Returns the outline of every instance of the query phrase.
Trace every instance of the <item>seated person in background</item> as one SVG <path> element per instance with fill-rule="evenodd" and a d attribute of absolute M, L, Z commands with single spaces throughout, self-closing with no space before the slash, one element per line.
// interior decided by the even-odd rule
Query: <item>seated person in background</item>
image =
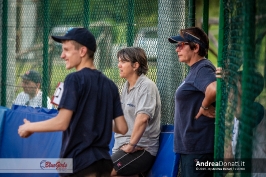
<path fill-rule="evenodd" d="M 252 128 L 256 128 L 256 126 L 260 123 L 263 118 L 264 114 L 264 109 L 262 105 L 260 103 L 256 102 L 255 101 L 256 97 L 260 95 L 260 94 L 263 90 L 264 86 L 264 81 L 263 77 L 259 72 L 255 72 L 253 76 L 254 77 L 261 82 L 259 82 L 253 87 L 252 94 L 248 96 L 254 101 L 252 105 L 250 105 L 250 109 L 253 110 L 254 110 L 254 117 L 251 117 L 255 120 L 253 122 Z M 239 134 L 239 124 L 241 120 L 241 116 L 242 110 L 241 106 L 242 92 L 242 71 L 238 71 L 237 74 L 237 84 L 236 82 L 237 90 L 237 94 L 233 96 L 237 96 L 237 104 L 235 112 L 234 123 L 233 135 L 232 140 L 232 151 L 233 155 L 236 155 L 236 151 L 237 141 Z M 233 97 L 232 95 L 229 96 Z"/>
<path fill-rule="evenodd" d="M 266 135 L 265 137 L 266 129 L 266 116 L 264 108 L 261 104 L 255 101 L 257 96 L 263 91 L 264 87 L 264 79 L 262 75 L 258 72 L 254 72 L 253 76 L 257 81 L 254 87 L 250 96 L 250 99 L 254 101 L 248 108 L 254 112 L 252 117 L 253 121 L 249 126 L 251 126 L 253 130 L 252 139 L 252 146 L 249 147 L 252 148 L 252 160 L 253 158 L 252 167 L 252 177 L 256 177 L 265 176 L 265 171 L 265 164 L 261 163 L 266 160 Z M 236 108 L 234 114 L 233 133 L 231 142 L 225 146 L 224 157 L 225 162 L 229 162 L 240 157 L 240 148 L 238 144 L 238 138 L 240 133 L 239 130 L 239 126 L 241 123 L 241 119 L 242 109 L 241 105 L 242 101 L 242 71 L 238 71 L 235 83 L 233 83 L 237 86 L 236 93 L 232 89 L 229 94 L 229 100 L 236 100 Z M 222 73 L 221 68 L 217 68 L 216 74 Z M 226 176 L 229 171 L 225 171 L 224 176 Z"/>
<path fill-rule="evenodd" d="M 266 175 L 265 165 L 261 162 L 265 162 L 266 156 L 266 131 L 265 112 L 264 107 L 259 103 L 255 101 L 256 97 L 260 95 L 264 88 L 264 79 L 260 72 L 254 72 L 252 76 L 257 79 L 257 81 L 252 90 L 252 94 L 248 96 L 254 101 L 252 105 L 249 106 L 249 109 L 253 111 L 253 117 L 252 115 L 253 122 L 248 126 L 251 126 L 253 130 L 252 139 L 253 143 L 252 144 L 252 158 L 253 159 L 252 164 L 252 177 L 262 177 Z M 241 106 L 242 100 L 242 71 L 238 71 L 237 80 L 237 105 L 235 113 L 234 122 L 233 134 L 232 141 L 232 153 L 234 158 L 240 158 L 240 148 L 237 143 L 238 143 L 238 138 L 240 133 L 239 131 L 239 127 L 241 123 L 241 116 L 242 110 Z"/>
<path fill-rule="evenodd" d="M 41 84 L 41 76 L 37 71 L 31 70 L 29 71 L 28 71 L 22 76 L 22 87 L 24 91 L 18 94 L 18 95 L 13 104 L 18 105 L 22 105 L 34 107 L 42 107 L 42 91 L 40 90 Z M 47 98 L 47 108 L 50 109 L 53 107 L 49 98 L 48 96 Z"/>
<path fill-rule="evenodd" d="M 115 136 L 115 144 L 113 148 L 113 153 L 112 158 L 114 167 L 111 176 L 144 176 L 152 166 L 155 160 L 159 145 L 160 124 L 161 112 L 161 104 L 159 92 L 155 83 L 146 76 L 144 75 L 148 72 L 147 58 L 144 50 L 138 47 L 127 47 L 119 51 L 117 55 L 118 60 L 118 66 L 120 73 L 120 77 L 126 79 L 121 95 L 121 103 L 125 118 L 128 125 L 128 132 L 124 135 L 116 133 Z"/>

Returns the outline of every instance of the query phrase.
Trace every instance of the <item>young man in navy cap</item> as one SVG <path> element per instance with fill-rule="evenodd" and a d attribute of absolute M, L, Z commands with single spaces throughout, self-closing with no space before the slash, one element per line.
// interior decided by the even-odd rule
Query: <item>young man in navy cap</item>
<path fill-rule="evenodd" d="M 66 174 L 62 173 L 61 176 L 97 176 L 105 177 L 110 176 L 113 164 L 109 154 L 109 144 L 112 134 L 112 127 L 115 132 L 125 134 L 127 131 L 127 125 L 122 112 L 120 98 L 117 86 L 109 79 L 99 71 L 95 67 L 93 62 L 96 49 L 96 41 L 93 35 L 85 28 L 72 28 L 63 36 L 51 36 L 57 42 L 62 43 L 62 51 L 61 58 L 65 61 L 66 69 L 76 68 L 76 72 L 71 73 L 65 78 L 63 95 L 59 104 L 59 112 L 57 116 L 51 119 L 41 122 L 31 123 L 24 119 L 25 124 L 20 126 L 18 132 L 21 137 L 27 137 L 36 132 L 63 131 L 63 137 L 60 158 L 73 158 L 73 174 Z"/>
<path fill-rule="evenodd" d="M 42 91 L 40 90 L 41 84 L 41 76 L 37 71 L 31 70 L 29 71 L 28 71 L 22 76 L 22 84 L 23 92 L 19 93 L 13 104 L 18 105 L 24 105 L 34 107 L 42 107 Z M 47 107 L 48 109 L 52 109 L 53 105 L 52 107 L 51 101 L 49 97 L 47 97 Z"/>

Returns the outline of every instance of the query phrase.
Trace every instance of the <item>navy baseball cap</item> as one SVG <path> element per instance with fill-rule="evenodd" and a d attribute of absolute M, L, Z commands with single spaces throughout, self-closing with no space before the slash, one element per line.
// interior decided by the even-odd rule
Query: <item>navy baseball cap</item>
<path fill-rule="evenodd" d="M 168 41 L 171 43 L 186 42 L 192 42 L 197 43 L 201 46 L 206 49 L 206 44 L 205 44 L 200 40 L 201 39 L 187 32 L 185 32 L 183 36 L 183 37 L 180 35 L 175 36 L 168 38 Z"/>
<path fill-rule="evenodd" d="M 88 29 L 84 28 L 70 28 L 66 33 L 64 36 L 51 36 L 53 40 L 57 42 L 62 43 L 62 41 L 67 40 L 73 40 L 85 46 L 89 49 L 94 52 L 96 51 L 96 41 L 94 36 Z"/>
<path fill-rule="evenodd" d="M 41 76 L 37 71 L 31 70 L 29 71 L 27 71 L 24 75 L 20 76 L 23 77 L 21 78 L 26 80 L 33 81 L 35 83 L 41 83 Z"/>

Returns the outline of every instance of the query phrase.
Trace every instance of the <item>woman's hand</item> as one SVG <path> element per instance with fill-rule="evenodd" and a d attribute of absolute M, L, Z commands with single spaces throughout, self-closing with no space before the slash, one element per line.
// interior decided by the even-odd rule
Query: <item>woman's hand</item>
<path fill-rule="evenodd" d="M 201 107 L 198 113 L 195 118 L 196 119 L 197 119 L 201 116 L 199 115 L 203 115 L 210 118 L 215 118 L 215 107 L 211 105 L 211 106 L 208 107 L 208 109 L 204 109 Z"/>
<path fill-rule="evenodd" d="M 144 148 L 137 146 L 133 146 L 129 144 L 124 144 L 126 145 L 123 145 L 120 149 L 127 153 L 132 153 L 139 150 L 143 150 Z"/>

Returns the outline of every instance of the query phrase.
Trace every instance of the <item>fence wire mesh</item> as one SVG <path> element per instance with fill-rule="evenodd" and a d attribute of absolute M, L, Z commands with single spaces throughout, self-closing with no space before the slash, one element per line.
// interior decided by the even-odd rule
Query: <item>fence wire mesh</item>
<path fill-rule="evenodd" d="M 216 176 L 224 176 L 223 172 L 228 174 L 225 176 L 240 176 L 265 175 L 265 150 L 265 146 L 266 128 L 264 110 L 266 105 L 265 98 L 266 94 L 265 87 L 265 63 L 266 52 L 265 48 L 266 44 L 265 32 L 266 26 L 266 18 L 265 14 L 266 6 L 262 4 L 262 0 L 254 1 L 224 0 L 222 5 L 224 7 L 222 12 L 224 21 L 220 23 L 224 26 L 222 40 L 221 66 L 224 70 L 221 82 L 221 87 L 217 89 L 221 96 L 219 115 L 219 119 L 216 126 L 219 130 L 215 135 L 217 137 L 215 146 L 216 154 L 216 158 L 227 162 L 241 160 L 245 161 L 246 165 L 242 169 L 232 168 L 228 168 L 229 173 L 222 170 L 221 173 L 217 173 Z"/>
<path fill-rule="evenodd" d="M 5 0 L 1 2 L 2 9 L 2 21 L 1 25 L 2 33 L 1 59 L 2 65 L 1 70 L 2 74 L 1 81 L 1 105 L 11 107 L 18 94 L 23 91 L 21 76 L 29 70 L 34 70 L 40 73 L 42 77 L 41 89 L 43 93 L 42 96 L 42 106 L 46 108 L 48 99 L 52 97 L 58 83 L 63 81 L 66 75 L 75 70 L 66 70 L 64 61 L 60 58 L 61 50 L 61 45 L 53 41 L 50 36 L 53 35 L 64 35 L 67 30 L 72 27 L 86 27 L 95 35 L 97 43 L 97 51 L 95 55 L 95 61 L 96 67 L 116 83 L 120 90 L 125 81 L 119 77 L 116 54 L 119 49 L 129 46 L 139 46 L 145 50 L 148 58 L 149 71 L 148 76 L 157 84 L 160 91 L 163 105 L 162 124 L 173 124 L 174 94 L 177 87 L 185 75 L 187 70 L 183 64 L 178 63 L 176 54 L 172 45 L 168 43 L 167 38 L 178 33 L 180 29 L 185 27 L 188 22 L 186 15 L 188 12 L 188 2 L 181 0 L 177 3 L 173 0 L 144 1 L 138 0 L 78 0 L 74 2 L 70 0 L 61 1 L 57 0 L 36 1 L 28 0 L 19 1 L 15 0 Z"/>
<path fill-rule="evenodd" d="M 0 34 L 1 39 L 0 52 L 1 70 L 0 95 L 1 106 L 11 107 L 18 94 L 23 91 L 21 84 L 21 75 L 30 70 L 36 70 L 41 74 L 42 78 L 41 90 L 43 91 L 42 107 L 47 107 L 47 96 L 51 98 L 58 83 L 63 81 L 66 75 L 75 70 L 66 70 L 64 61 L 60 59 L 61 45 L 52 41 L 50 35 L 63 35 L 70 27 L 88 27 L 96 37 L 98 47 L 95 57 L 96 67 L 116 83 L 120 90 L 125 81 L 119 77 L 116 54 L 119 49 L 128 46 L 140 46 L 147 52 L 149 68 L 148 76 L 158 85 L 162 102 L 162 124 L 173 124 L 174 104 L 174 95 L 175 91 L 187 73 L 188 69 L 185 65 L 178 62 L 174 47 L 166 41 L 169 36 L 178 34 L 179 30 L 189 26 L 194 19 L 190 19 L 189 12 L 189 0 L 73 0 L 48 0 L 44 1 L 32 0 L 3 0 L 0 4 L 1 19 L 0 24 L 1 29 Z M 266 94 L 264 86 L 262 92 L 256 93 L 262 83 L 266 81 L 264 76 L 263 81 L 254 73 L 258 72 L 265 76 L 266 54 L 266 22 L 266 7 L 263 0 L 250 0 L 246 1 L 236 0 L 221 0 L 224 7 L 222 14 L 224 19 L 224 35 L 219 41 L 223 41 L 221 59 L 221 66 L 224 71 L 224 76 L 221 80 L 221 87 L 217 89 L 222 96 L 219 101 L 221 105 L 218 111 L 219 119 L 216 126 L 221 130 L 214 135 L 219 138 L 215 146 L 217 158 L 223 159 L 231 146 L 233 134 L 234 120 L 239 103 L 240 104 L 239 137 L 236 148 L 237 156 L 241 158 L 252 158 L 254 144 L 260 143 L 255 134 L 256 128 L 260 123 L 258 118 L 261 106 L 266 107 Z M 241 77 L 241 104 L 236 95 L 240 92 L 238 88 L 238 70 L 243 70 Z M 266 127 L 262 127 L 260 134 L 266 136 L 265 131 Z M 237 175 L 251 175 L 234 172 Z"/>

